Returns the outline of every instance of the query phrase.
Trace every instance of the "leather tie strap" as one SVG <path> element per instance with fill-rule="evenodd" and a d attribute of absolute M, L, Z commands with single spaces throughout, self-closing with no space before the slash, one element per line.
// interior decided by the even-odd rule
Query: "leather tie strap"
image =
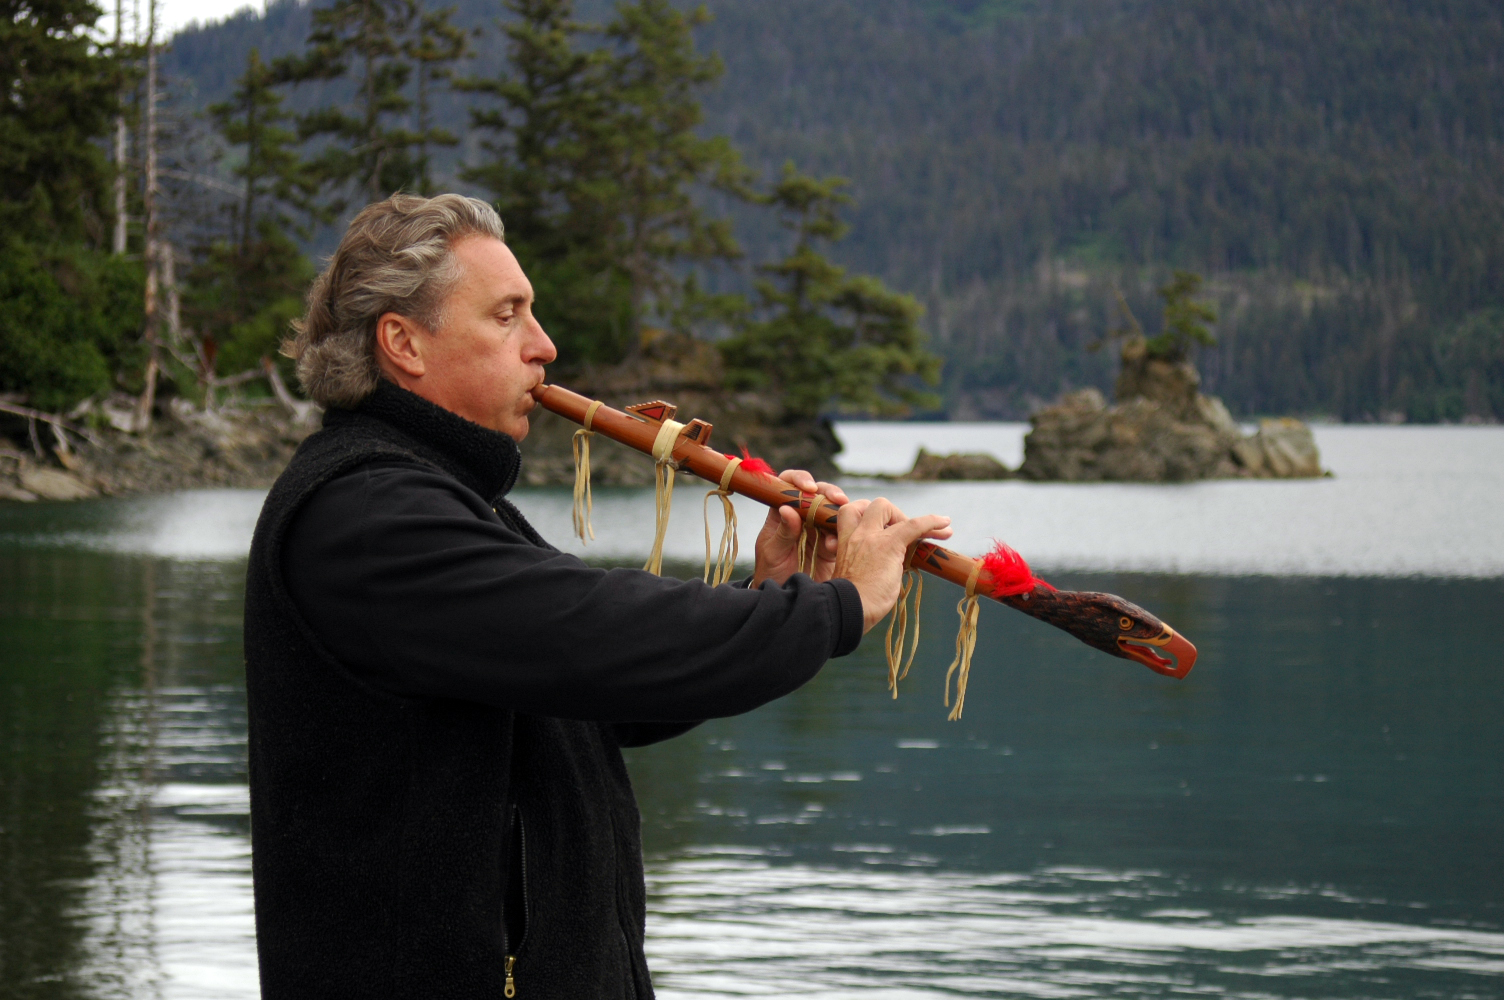
<path fill-rule="evenodd" d="M 664 420 L 652 445 L 652 454 L 655 460 L 655 499 L 656 521 L 654 543 L 644 569 L 656 575 L 661 575 L 663 547 L 670 514 L 674 478 L 677 470 L 672 454 L 679 435 L 686 425 L 672 420 Z"/>
<path fill-rule="evenodd" d="M 595 538 L 591 521 L 593 506 L 591 487 L 590 452 L 590 441 L 594 434 L 591 428 L 593 417 L 602 404 L 598 399 L 588 405 L 582 424 L 582 429 L 575 431 L 572 442 L 575 470 L 572 516 L 574 533 L 584 543 Z"/>
<path fill-rule="evenodd" d="M 983 562 L 979 560 L 974 563 L 965 588 L 965 595 L 957 606 L 960 623 L 956 644 L 956 654 L 947 672 L 945 682 L 945 705 L 950 708 L 950 681 L 953 674 L 957 674 L 956 693 L 956 703 L 947 718 L 952 722 L 961 719 L 969 676 L 971 662 L 977 639 L 977 629 L 979 614 L 979 599 L 976 594 L 976 586 L 983 567 Z"/>
<path fill-rule="evenodd" d="M 705 569 L 703 579 L 712 586 L 718 586 L 729 581 L 739 552 L 738 544 L 736 511 L 731 498 L 730 484 L 737 468 L 744 459 L 728 455 L 728 461 L 721 475 L 718 488 L 708 491 L 703 504 L 706 550 Z M 712 551 L 709 524 L 708 505 L 711 497 L 720 497 L 723 509 L 724 525 L 719 547 L 716 551 L 712 566 Z"/>
<path fill-rule="evenodd" d="M 820 493 L 811 494 L 810 505 L 806 512 L 799 540 L 799 552 L 796 572 L 805 572 L 812 575 L 815 569 L 816 554 L 820 535 L 815 519 L 819 510 L 826 502 L 826 497 Z"/>

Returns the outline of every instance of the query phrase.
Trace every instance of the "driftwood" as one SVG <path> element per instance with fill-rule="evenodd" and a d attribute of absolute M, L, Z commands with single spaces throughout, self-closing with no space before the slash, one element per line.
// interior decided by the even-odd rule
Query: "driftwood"
<path fill-rule="evenodd" d="M 44 454 L 36 428 L 38 421 L 49 425 L 62 453 L 71 455 L 71 446 L 66 436 L 68 432 L 75 434 L 95 445 L 100 445 L 100 439 L 89 430 L 81 425 L 75 424 L 58 414 L 34 409 L 9 400 L 17 397 L 11 396 L 0 402 L 0 412 L 27 419 L 30 440 L 35 454 L 40 458 Z"/>

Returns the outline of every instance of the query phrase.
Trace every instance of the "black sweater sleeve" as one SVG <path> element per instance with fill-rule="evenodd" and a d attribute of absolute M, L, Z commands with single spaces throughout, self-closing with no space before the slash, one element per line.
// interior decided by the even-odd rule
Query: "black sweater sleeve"
<path fill-rule="evenodd" d="M 364 466 L 321 487 L 294 518 L 284 546 L 283 569 L 293 600 L 323 644 L 344 666 L 377 685 L 403 695 L 471 700 L 534 714 L 593 721 L 684 723 L 745 712 L 794 690 L 812 678 L 829 657 L 851 651 L 862 637 L 861 600 L 848 580 L 819 584 L 797 574 L 784 587 L 741 588 L 662 578 L 635 569 L 597 569 L 570 555 L 537 546 L 510 528 L 480 498 L 446 476 L 417 465 L 386 462 Z M 631 735 L 649 742 L 659 733 L 646 731 Z"/>

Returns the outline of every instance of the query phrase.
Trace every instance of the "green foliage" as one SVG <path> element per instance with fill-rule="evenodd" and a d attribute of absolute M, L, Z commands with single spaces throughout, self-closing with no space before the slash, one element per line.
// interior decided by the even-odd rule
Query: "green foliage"
<path fill-rule="evenodd" d="M 1173 266 L 1214 277 L 1220 344 L 1199 353 L 1205 384 L 1239 413 L 1320 412 L 1352 419 L 1458 411 L 1470 375 L 1443 365 L 1442 341 L 1467 315 L 1504 305 L 1504 47 L 1504 14 L 1493 0 L 1376 0 L 1328 3 L 1102 0 L 707 0 L 715 19 L 693 29 L 699 51 L 719 53 L 727 67 L 722 87 L 702 89 L 703 135 L 724 135 L 762 169 L 792 159 L 814 173 L 848 175 L 863 204 L 838 260 L 924 297 L 934 347 L 945 354 L 953 412 L 1015 418 L 1064 389 L 1112 385 L 1112 363 L 1081 348 L 1115 322 L 1115 286 L 1140 315 L 1159 314 L 1154 290 Z M 260 19 L 248 17 L 178 37 L 168 59 L 207 93 L 228 91 L 221 51 L 295 46 L 310 7 L 283 0 Z M 732 204 L 739 244 L 757 261 L 782 254 L 782 233 L 759 205 Z M 458 24 L 489 23 L 495 0 L 459 0 Z M 576 37 L 576 52 L 616 56 L 599 30 Z M 579 344 L 610 343 L 612 323 L 580 332 Z M 580 0 L 581 17 L 605 20 L 608 3 Z M 503 209 L 510 232 L 524 232 L 514 205 Z M 630 324 L 605 355 L 631 347 Z M 459 131 L 464 110 L 453 105 L 447 125 Z"/>
<path fill-rule="evenodd" d="M 919 379 L 933 384 L 939 376 L 939 359 L 925 351 L 918 323 L 923 307 L 911 296 L 894 293 L 870 275 L 850 276 L 816 250 L 816 243 L 836 243 L 847 233 L 838 210 L 849 202 L 843 178 L 818 179 L 799 172 L 787 163 L 779 181 L 761 201 L 778 209 L 785 227 L 796 235 L 793 250 L 781 261 L 758 268 L 766 277 L 758 283 L 756 316 L 722 347 L 732 385 L 776 390 L 790 416 L 813 417 L 829 406 L 884 415 L 904 413 L 914 406 L 934 406 L 937 400 L 914 386 Z"/>
<path fill-rule="evenodd" d="M 452 22 L 456 8 L 452 6 L 435 11 L 425 10 L 420 0 L 415 5 L 417 29 L 406 41 L 404 52 L 415 66 L 418 143 L 415 165 L 415 192 L 427 196 L 433 195 L 431 144 L 451 147 L 458 144 L 458 138 L 451 130 L 435 125 L 433 102 L 435 86 L 452 79 L 453 65 L 469 54 L 469 35 Z"/>
<path fill-rule="evenodd" d="M 304 54 L 276 61 L 278 79 L 295 83 L 343 78 L 355 62 L 359 74 L 353 112 L 338 104 L 318 108 L 298 117 L 299 138 L 324 140 L 320 151 L 309 163 L 310 173 L 333 194 L 328 208 L 336 215 L 347 207 L 352 188 L 369 204 L 395 191 L 426 187 L 427 145 L 454 146 L 458 139 L 440 127 L 408 128 L 405 124 L 413 102 L 406 94 L 416 54 L 421 76 L 430 82 L 461 50 L 446 43 L 447 16 L 424 17 L 411 0 L 339 0 L 312 11 L 312 24 Z"/>
<path fill-rule="evenodd" d="M 44 241 L 101 238 L 100 210 L 104 184 L 110 172 L 96 138 L 104 133 L 117 104 L 116 87 L 120 79 L 113 59 L 97 51 L 89 32 L 102 11 L 88 0 L 0 0 L 0 88 L 6 97 L 0 103 L 0 232 Z"/>
<path fill-rule="evenodd" d="M 1437 396 L 1437 411 L 1431 419 L 1460 420 L 1491 420 L 1504 413 L 1504 308 L 1493 307 L 1472 312 L 1456 323 L 1439 338 L 1436 345 L 1436 366 L 1443 375 L 1442 382 L 1447 388 Z"/>
<path fill-rule="evenodd" d="M 1177 269 L 1168 283 L 1160 287 L 1157 293 L 1164 303 L 1163 326 L 1161 332 L 1147 341 L 1148 355 L 1170 361 L 1179 361 L 1187 358 L 1194 346 L 1212 347 L 1217 343 L 1207 324 L 1215 322 L 1217 318 L 1216 310 L 1202 303 L 1192 301 L 1203 283 L 1202 275 Z"/>
<path fill-rule="evenodd" d="M 278 357 L 277 344 L 289 333 L 288 323 L 302 313 L 304 295 L 316 272 L 303 252 L 271 218 L 262 217 L 254 238 L 246 245 L 224 239 L 205 248 L 187 277 L 183 306 L 184 322 L 202 338 L 219 375 L 229 375 L 257 366 L 262 356 Z"/>
<path fill-rule="evenodd" d="M 230 375 L 258 366 L 262 357 L 279 358 L 277 347 L 302 309 L 304 292 L 314 276 L 313 267 L 288 231 L 299 231 L 288 212 L 313 220 L 328 220 L 328 212 L 314 202 L 320 176 L 303 162 L 294 146 L 298 136 L 286 126 L 292 119 L 276 89 L 278 76 L 252 48 L 232 99 L 208 109 L 226 143 L 243 148 L 243 159 L 233 172 L 244 182 L 244 193 L 235 208 L 233 236 L 198 247 L 194 264 L 186 276 L 183 312 L 186 325 L 200 340 L 206 358 L 218 375 Z"/>
<path fill-rule="evenodd" d="M 1143 338 L 1148 357 L 1174 362 L 1187 361 L 1194 346 L 1213 347 L 1217 342 L 1207 325 L 1217 320 L 1216 311 L 1209 306 L 1191 300 L 1201 288 L 1204 280 L 1201 275 L 1177 269 L 1169 281 L 1156 290 L 1163 304 L 1162 330 L 1153 337 L 1145 337 L 1143 329 L 1120 291 L 1115 292 L 1118 305 L 1127 322 L 1127 326 L 1113 329 L 1104 339 L 1089 345 L 1088 350 L 1096 351 L 1106 342 L 1122 338 Z"/>
<path fill-rule="evenodd" d="M 499 24 L 508 46 L 508 68 L 495 78 L 457 81 L 460 88 L 492 97 L 500 106 L 471 109 L 472 125 L 489 135 L 482 145 L 488 158 L 462 175 L 490 191 L 507 226 L 508 241 L 535 285 L 538 315 L 558 345 L 565 365 L 618 361 L 636 346 L 638 327 L 653 313 L 662 318 L 681 313 L 689 289 L 674 269 L 685 262 L 732 258 L 738 253 L 727 222 L 709 218 L 694 196 L 697 185 L 738 191 L 744 176 L 739 160 L 724 139 L 705 139 L 697 134 L 702 121 L 696 91 L 717 78 L 719 62 L 695 53 L 691 30 L 705 18 L 702 10 L 687 15 L 659 0 L 618 4 L 613 21 L 601 26 L 576 20 L 572 0 L 508 0 L 514 18 Z"/>
<path fill-rule="evenodd" d="M 710 20 L 703 5 L 683 14 L 666 0 L 637 0 L 617 4 L 615 17 L 604 30 L 616 56 L 606 63 L 608 87 L 618 103 L 609 121 L 611 187 L 603 191 L 613 215 L 612 252 L 632 278 L 639 322 L 648 297 L 673 298 L 677 292 L 672 269 L 682 261 L 731 260 L 740 255 L 728 220 L 711 218 L 694 195 L 698 185 L 740 196 L 749 195 L 749 175 L 727 139 L 698 135 L 704 120 L 697 93 L 720 77 L 723 68 L 718 57 L 697 55 L 692 31 Z"/>
<path fill-rule="evenodd" d="M 631 278 L 610 253 L 608 198 L 601 193 L 611 188 L 608 122 L 613 103 L 606 81 L 608 54 L 600 43 L 601 28 L 576 21 L 569 0 L 507 0 L 513 18 L 498 24 L 507 44 L 508 68 L 496 77 L 456 80 L 456 88 L 492 98 L 497 105 L 470 108 L 472 126 L 488 136 L 481 143 L 486 158 L 461 176 L 489 190 L 507 228 L 507 242 L 534 284 L 537 314 L 558 347 L 566 365 L 616 361 L 629 350 L 634 332 Z"/>
<path fill-rule="evenodd" d="M 1080 345 L 1113 323 L 1115 284 L 1142 315 L 1157 311 L 1152 288 L 1175 266 L 1216 277 L 1221 346 L 1201 352 L 1204 385 L 1240 413 L 1319 412 L 1361 420 L 1396 410 L 1420 415 L 1427 394 L 1466 389 L 1439 369 L 1435 341 L 1471 311 L 1504 304 L 1504 64 L 1504 13 L 1484 0 L 1379 0 L 1323 4 L 1064 0 L 1014 6 L 1007 20 L 977 20 L 986 0 L 717 1 L 700 43 L 726 58 L 727 85 L 706 98 L 707 118 L 757 164 L 793 158 L 810 170 L 850 175 L 863 203 L 841 261 L 925 295 L 935 347 L 945 353 L 953 411 L 1016 418 L 1065 389 L 1112 385 L 1109 359 L 1082 356 Z M 754 255 L 768 240 L 739 217 L 738 235 Z M 1300 288 L 1319 288 L 1315 309 Z M 967 22 L 949 31 L 944 14 Z M 1070 285 L 1054 280 L 1063 261 Z"/>
<path fill-rule="evenodd" d="M 299 136 L 285 125 L 294 117 L 282 107 L 282 96 L 276 91 L 277 77 L 262 60 L 258 49 L 252 48 L 247 57 L 246 68 L 231 99 L 211 106 L 207 111 L 228 145 L 244 147 L 244 159 L 232 171 L 244 183 L 244 193 L 236 208 L 235 226 L 242 253 L 247 253 L 263 219 L 284 230 L 294 226 L 286 211 L 289 207 L 312 219 L 326 218 L 311 201 L 317 185 L 293 147 Z"/>
<path fill-rule="evenodd" d="M 0 327 L 0 390 L 24 393 L 34 407 L 64 411 L 83 398 L 110 390 L 113 372 L 132 369 L 139 362 L 137 341 L 142 323 L 143 270 L 140 263 L 71 245 L 47 250 L 9 239 L 0 246 Z"/>

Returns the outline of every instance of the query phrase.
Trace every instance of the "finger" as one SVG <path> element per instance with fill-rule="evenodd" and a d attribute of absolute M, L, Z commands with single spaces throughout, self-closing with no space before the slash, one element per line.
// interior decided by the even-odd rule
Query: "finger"
<path fill-rule="evenodd" d="M 802 531 L 803 525 L 802 518 L 798 509 L 790 505 L 777 508 L 779 519 L 777 535 L 779 539 L 790 542 L 798 538 Z"/>
<path fill-rule="evenodd" d="M 838 512 L 837 531 L 837 537 L 841 540 L 848 539 L 859 527 L 870 504 L 869 500 L 858 500 L 844 504 Z"/>
<path fill-rule="evenodd" d="M 904 520 L 891 526 L 889 530 L 907 546 L 924 537 L 949 537 L 950 533 L 951 518 L 941 515 L 926 515 Z"/>
<path fill-rule="evenodd" d="M 813 476 L 805 470 L 791 469 L 780 473 L 779 478 L 803 492 L 812 493 L 816 491 L 817 484 Z"/>
<path fill-rule="evenodd" d="M 862 522 L 869 526 L 869 530 L 879 531 L 901 521 L 905 520 L 900 510 L 885 498 L 880 497 L 871 501 L 867 513 Z"/>
<path fill-rule="evenodd" d="M 839 504 L 845 504 L 850 500 L 841 488 L 833 484 L 822 481 L 816 484 L 816 491 L 820 494 L 826 497 L 828 501 Z"/>

